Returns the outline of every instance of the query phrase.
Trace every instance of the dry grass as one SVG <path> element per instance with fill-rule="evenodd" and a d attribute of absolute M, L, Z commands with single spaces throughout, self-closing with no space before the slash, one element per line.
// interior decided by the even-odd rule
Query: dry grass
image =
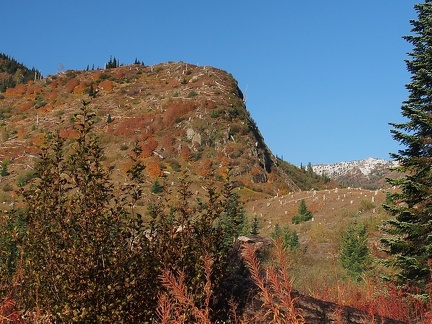
<path fill-rule="evenodd" d="M 299 310 L 295 305 L 296 298 L 292 298 L 292 281 L 288 274 L 288 267 L 289 263 L 286 258 L 286 254 L 282 246 L 282 242 L 276 240 L 274 252 L 278 264 L 262 265 L 256 255 L 256 248 L 252 245 L 245 245 L 242 255 L 249 267 L 251 276 L 258 288 L 258 295 L 262 304 L 260 308 L 249 319 L 249 323 L 272 323 L 276 324 L 289 323 L 299 324 L 305 322 L 301 315 L 299 315 Z"/>
<path fill-rule="evenodd" d="M 211 324 L 210 316 L 211 280 L 213 260 L 208 257 L 202 258 L 204 271 L 206 276 L 206 282 L 204 288 L 204 296 L 205 296 L 203 305 L 199 307 L 196 305 L 194 296 L 189 292 L 184 280 L 185 276 L 184 272 L 180 272 L 175 275 L 171 270 L 165 270 L 160 277 L 162 284 L 167 290 L 166 292 L 160 294 L 158 303 L 157 314 L 162 324 L 171 324 L 192 323 L 190 322 L 196 323 Z"/>

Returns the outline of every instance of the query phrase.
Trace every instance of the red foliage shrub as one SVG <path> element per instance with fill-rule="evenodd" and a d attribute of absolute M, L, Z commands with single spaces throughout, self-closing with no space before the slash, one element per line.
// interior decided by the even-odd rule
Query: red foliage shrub
<path fill-rule="evenodd" d="M 99 83 L 99 88 L 103 90 L 108 92 L 112 91 L 114 86 L 112 81 L 108 80 L 105 80 Z"/>
<path fill-rule="evenodd" d="M 181 158 L 185 161 L 187 161 L 191 159 L 192 153 L 190 149 L 187 145 L 181 145 L 179 155 L 180 153 Z"/>
<path fill-rule="evenodd" d="M 162 176 L 163 174 L 159 164 L 159 161 L 155 159 L 150 159 L 146 164 L 146 171 L 152 179 L 157 179 L 157 178 Z"/>
<path fill-rule="evenodd" d="M 21 105 L 21 111 L 26 111 L 33 107 L 34 106 L 34 102 L 32 101 L 28 101 Z"/>
<path fill-rule="evenodd" d="M 59 82 L 58 80 L 55 80 L 49 84 L 49 87 L 54 90 L 54 89 L 58 88 Z"/>
<path fill-rule="evenodd" d="M 26 95 L 29 96 L 40 93 L 42 92 L 42 88 L 39 86 L 28 86 L 27 88 Z"/>
<path fill-rule="evenodd" d="M 211 159 L 205 158 L 207 159 L 202 159 L 199 163 L 197 169 L 197 174 L 204 177 L 208 177 L 211 176 L 213 169 L 212 170 L 213 163 Z"/>
<path fill-rule="evenodd" d="M 24 137 L 25 139 L 26 133 L 25 129 L 21 128 L 17 131 L 17 138 L 20 140 L 22 140 Z"/>
<path fill-rule="evenodd" d="M 153 151 L 158 147 L 158 143 L 156 139 L 153 137 L 149 137 L 145 142 L 141 147 L 142 147 L 142 151 L 141 156 L 142 158 L 146 158 L 151 156 L 153 155 Z"/>
<path fill-rule="evenodd" d="M 51 92 L 50 92 L 48 96 L 48 100 L 51 101 L 55 100 L 58 96 L 58 92 L 57 91 L 53 91 Z"/>
<path fill-rule="evenodd" d="M 31 139 L 30 141 L 31 141 L 32 146 L 40 147 L 43 144 L 44 140 L 44 135 L 39 133 L 39 134 L 34 135 Z"/>
<path fill-rule="evenodd" d="M 160 143 L 162 147 L 163 150 L 167 153 L 174 153 L 175 151 L 175 146 L 174 148 L 175 142 L 175 138 L 170 134 L 166 134 L 160 138 Z"/>
<path fill-rule="evenodd" d="M 173 124 L 177 118 L 179 118 L 183 116 L 189 112 L 195 109 L 196 107 L 194 103 L 189 101 L 179 101 L 175 100 L 177 101 L 172 101 L 166 104 L 165 108 L 164 106 L 165 111 L 163 117 L 163 123 L 165 126 L 169 126 Z"/>
<path fill-rule="evenodd" d="M 88 86 L 87 83 L 83 82 L 80 83 L 74 88 L 73 93 L 77 94 L 81 93 L 83 93 L 87 90 Z"/>
<path fill-rule="evenodd" d="M 65 87 L 65 91 L 69 93 L 72 93 L 75 87 L 78 86 L 79 82 L 76 78 L 73 78 L 66 82 Z"/>
<path fill-rule="evenodd" d="M 20 84 L 15 87 L 6 89 L 5 94 L 6 97 L 10 97 L 21 96 L 26 93 L 27 89 L 27 86 L 23 84 Z"/>
<path fill-rule="evenodd" d="M 115 135 L 127 136 L 136 135 L 145 131 L 146 131 L 146 126 L 144 125 L 148 124 L 149 119 L 148 116 L 136 116 L 134 117 L 128 118 L 124 118 L 119 121 L 115 128 L 112 128 L 111 133 Z"/>
<path fill-rule="evenodd" d="M 59 131 L 59 133 L 60 137 L 64 139 L 69 139 L 73 138 L 75 139 L 79 137 L 79 135 L 76 130 L 69 128 L 64 128 Z"/>

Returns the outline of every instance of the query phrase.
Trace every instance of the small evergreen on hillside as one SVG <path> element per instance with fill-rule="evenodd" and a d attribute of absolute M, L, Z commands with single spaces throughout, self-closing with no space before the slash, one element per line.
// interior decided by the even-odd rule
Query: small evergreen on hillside
<path fill-rule="evenodd" d="M 282 247 L 285 249 L 294 250 L 300 246 L 299 238 L 298 235 L 297 231 L 293 230 L 292 231 L 288 225 L 284 226 L 286 227 L 281 228 L 279 224 L 276 224 L 274 229 L 272 233 L 271 232 L 271 237 L 276 240 L 280 239 L 282 242 Z"/>
<path fill-rule="evenodd" d="M 304 199 L 302 199 L 298 209 L 297 214 L 293 217 L 292 222 L 292 223 L 297 224 L 311 220 L 313 217 L 312 213 L 308 210 Z"/>
<path fill-rule="evenodd" d="M 371 256 L 367 244 L 368 237 L 365 225 L 358 225 L 354 223 L 350 225 L 347 231 L 343 236 L 342 241 L 342 245 L 340 255 L 340 261 L 343 267 L 347 272 L 350 277 L 356 280 L 360 280 L 363 272 L 368 269 L 371 263 Z"/>

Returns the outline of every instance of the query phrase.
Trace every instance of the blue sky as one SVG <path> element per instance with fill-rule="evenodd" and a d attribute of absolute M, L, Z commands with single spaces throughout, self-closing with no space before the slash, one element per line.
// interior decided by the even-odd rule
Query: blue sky
<path fill-rule="evenodd" d="M 38 68 L 44 75 L 56 74 L 62 65 L 65 69 L 85 69 L 88 65 L 102 68 L 112 54 L 124 64 L 131 64 L 136 58 L 148 65 L 171 61 L 182 61 L 193 64 L 213 66 L 228 71 L 237 79 L 247 101 L 247 107 L 273 153 L 296 165 L 326 163 L 355 160 L 372 157 L 389 159 L 389 153 L 399 150 L 398 143 L 391 138 L 389 122 L 401 122 L 400 105 L 408 96 L 404 86 L 410 79 L 404 61 L 412 47 L 400 37 L 410 33 L 409 19 L 416 19 L 413 0 L 374 0 L 352 1 L 341 0 L 229 1 L 175 1 L 101 0 L 49 1 L 6 0 L 2 2 L 2 21 L 3 31 L 0 43 L 0 50 L 28 66 Z"/>

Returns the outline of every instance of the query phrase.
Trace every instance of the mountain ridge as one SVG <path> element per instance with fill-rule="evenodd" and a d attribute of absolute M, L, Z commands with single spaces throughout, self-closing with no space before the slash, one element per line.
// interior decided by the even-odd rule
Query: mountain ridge
<path fill-rule="evenodd" d="M 347 161 L 343 161 L 335 163 L 325 164 L 320 164 L 312 165 L 312 168 L 315 173 L 326 176 L 335 181 L 347 186 L 358 187 L 364 187 L 370 189 L 378 189 L 386 186 L 385 182 L 385 178 L 396 174 L 393 169 L 398 165 L 396 161 L 391 161 L 380 158 L 369 157 L 361 160 Z"/>

